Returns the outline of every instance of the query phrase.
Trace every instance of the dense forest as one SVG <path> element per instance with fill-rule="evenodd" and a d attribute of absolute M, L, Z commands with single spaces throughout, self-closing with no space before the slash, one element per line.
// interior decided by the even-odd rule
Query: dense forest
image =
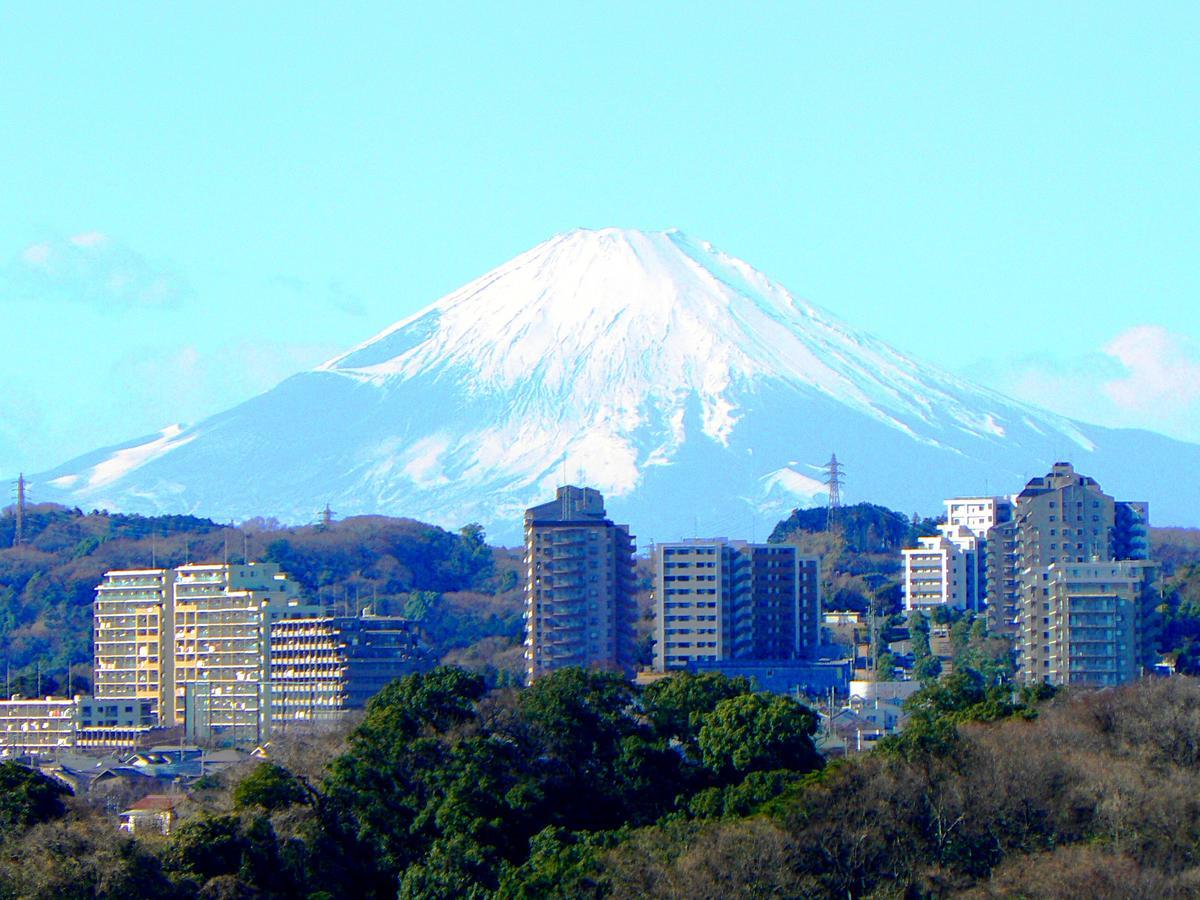
<path fill-rule="evenodd" d="M 813 748 L 814 713 L 790 698 L 754 693 L 746 682 L 713 675 L 674 677 L 640 690 L 611 675 L 563 669 L 525 689 L 487 688 L 481 676 L 444 667 L 394 683 L 371 702 L 358 727 L 229 771 L 198 789 L 181 825 L 168 837 L 117 837 L 111 823 L 43 774 L 0 764 L 0 897 L 45 897 L 684 898 L 763 897 L 1192 897 L 1200 888 L 1200 682 L 1186 677 L 1149 680 L 1117 690 L 1051 696 L 1049 691 L 1015 693 L 966 670 L 936 681 L 912 698 L 909 729 L 869 753 L 843 760 L 823 760 Z"/>

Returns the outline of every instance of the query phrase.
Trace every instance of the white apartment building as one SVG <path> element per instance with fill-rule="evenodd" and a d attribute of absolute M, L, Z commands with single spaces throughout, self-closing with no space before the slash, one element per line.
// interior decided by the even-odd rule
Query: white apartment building
<path fill-rule="evenodd" d="M 977 536 L 981 538 L 985 537 L 988 530 L 997 523 L 1007 521 L 1012 518 L 1013 502 L 1010 497 L 1000 496 L 996 497 L 965 497 L 953 498 L 943 502 L 946 509 L 946 526 L 964 526 Z"/>
<path fill-rule="evenodd" d="M 30 755 L 44 757 L 87 750 L 133 749 L 150 729 L 155 719 L 149 700 L 99 700 L 89 697 L 77 696 L 73 698 L 24 698 L 16 695 L 9 699 L 0 701 L 0 755 Z"/>
<path fill-rule="evenodd" d="M 941 606 L 977 611 L 983 609 L 987 598 L 986 543 L 988 532 L 996 523 L 1008 521 L 1012 515 L 1012 500 L 1007 497 L 962 497 L 945 500 L 946 523 L 939 527 L 939 535 L 918 538 L 918 547 L 903 550 L 905 612 L 926 611 Z"/>
<path fill-rule="evenodd" d="M 967 608 L 966 586 L 967 580 L 967 556 L 956 543 L 944 535 L 918 538 L 918 548 L 903 549 L 904 565 L 904 594 L 905 610 L 910 613 L 915 610 L 928 611 L 936 607 Z"/>

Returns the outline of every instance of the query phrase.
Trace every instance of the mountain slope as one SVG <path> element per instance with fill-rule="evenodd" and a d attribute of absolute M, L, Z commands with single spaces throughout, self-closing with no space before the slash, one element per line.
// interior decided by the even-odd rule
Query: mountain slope
<path fill-rule="evenodd" d="M 1161 519 L 1189 522 L 1196 497 L 1154 496 L 1136 473 L 1200 462 L 1200 448 L 1144 432 L 1119 432 L 1075 423 L 923 365 L 793 296 L 749 265 L 678 232 L 652 233 L 609 229 L 566 233 L 539 245 L 316 369 L 293 377 L 267 393 L 188 429 L 174 426 L 157 436 L 81 458 L 38 478 L 40 498 L 139 511 L 185 511 L 227 519 L 263 515 L 307 521 L 327 502 L 343 514 L 384 511 L 454 525 L 478 519 L 499 539 L 516 539 L 522 510 L 566 480 L 595 484 L 610 498 L 610 510 L 647 538 L 673 538 L 696 531 L 760 537 L 790 507 L 824 499 L 819 467 L 834 449 L 848 468 L 847 496 L 931 512 L 949 494 L 1016 490 L 1058 458 L 1070 458 L 1116 495 L 1152 500 Z"/>

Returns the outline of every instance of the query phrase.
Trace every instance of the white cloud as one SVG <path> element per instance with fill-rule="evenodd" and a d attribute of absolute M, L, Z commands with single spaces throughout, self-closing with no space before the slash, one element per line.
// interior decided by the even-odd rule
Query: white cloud
<path fill-rule="evenodd" d="M 1160 325 L 1145 324 L 1128 328 L 1094 352 L 1066 359 L 1041 354 L 986 361 L 973 365 L 963 374 L 1012 396 L 1082 421 L 1112 427 L 1133 427 L 1150 429 L 1185 440 L 1200 442 L 1200 347 L 1190 337 L 1173 332 Z"/>
<path fill-rule="evenodd" d="M 54 237 L 31 243 L 20 251 L 7 266 L 0 267 L 0 298 L 85 303 L 101 306 L 122 306 L 142 308 L 160 308 L 177 306 L 191 299 L 194 293 L 184 278 L 168 266 L 151 262 L 134 250 L 99 231 L 79 232 L 66 238 Z"/>
<path fill-rule="evenodd" d="M 1200 349 L 1190 340 L 1156 325 L 1141 325 L 1127 330 L 1104 346 L 1104 352 L 1119 361 L 1126 371 L 1123 377 L 1104 383 L 1101 389 L 1119 408 L 1136 413 L 1151 415 L 1193 413 L 1196 401 L 1200 396 Z"/>

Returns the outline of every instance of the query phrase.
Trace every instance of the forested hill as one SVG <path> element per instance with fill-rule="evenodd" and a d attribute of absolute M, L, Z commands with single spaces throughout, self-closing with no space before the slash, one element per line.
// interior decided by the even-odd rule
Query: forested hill
<path fill-rule="evenodd" d="M 457 534 L 413 520 L 368 516 L 288 529 L 261 518 L 234 527 L 191 516 L 148 517 L 72 509 L 46 504 L 28 509 L 23 544 L 13 547 L 15 521 L 11 509 L 0 516 L 0 666 L 10 667 L 13 691 L 34 694 L 37 667 L 42 669 L 42 693 L 64 690 L 68 664 L 73 665 L 72 691 L 87 691 L 90 666 L 92 604 L 96 584 L 107 569 L 250 560 L 276 561 L 300 584 L 305 595 L 335 609 L 352 611 L 370 605 L 379 613 L 407 614 L 422 619 L 442 654 L 496 637 L 504 649 L 521 634 L 517 555 L 489 547 L 481 528 L 468 525 Z"/>

